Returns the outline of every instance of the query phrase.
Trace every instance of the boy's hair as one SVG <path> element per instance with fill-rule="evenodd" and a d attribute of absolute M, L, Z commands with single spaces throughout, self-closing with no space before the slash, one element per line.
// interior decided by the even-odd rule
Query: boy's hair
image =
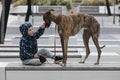
<path fill-rule="evenodd" d="M 30 27 L 32 27 L 32 24 L 30 22 L 26 22 L 22 24 L 21 24 L 19 28 L 20 31 L 23 36 L 27 36 L 27 32 Z"/>

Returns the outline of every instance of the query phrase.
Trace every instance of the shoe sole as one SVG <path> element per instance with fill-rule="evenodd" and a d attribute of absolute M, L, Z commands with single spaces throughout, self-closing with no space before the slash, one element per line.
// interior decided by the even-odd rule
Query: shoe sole
<path fill-rule="evenodd" d="M 54 62 L 56 63 L 54 64 L 60 64 L 58 63 L 62 62 L 62 60 L 58 60 Z"/>

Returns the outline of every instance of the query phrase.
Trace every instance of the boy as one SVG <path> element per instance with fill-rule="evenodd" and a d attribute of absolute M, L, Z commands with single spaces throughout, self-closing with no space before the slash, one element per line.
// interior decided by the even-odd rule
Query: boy
<path fill-rule="evenodd" d="M 40 65 L 46 61 L 46 57 L 48 57 L 54 59 L 54 57 L 53 52 L 52 54 L 49 50 L 43 49 L 42 49 L 38 51 L 37 40 L 44 32 L 45 28 L 45 26 L 43 23 L 39 28 L 34 34 L 33 28 L 31 23 L 27 22 L 26 22 L 22 24 L 22 26 L 21 24 L 19 28 L 22 35 L 19 46 L 20 46 L 20 58 L 23 63 L 23 64 L 28 65 Z M 55 59 L 55 61 L 58 61 L 63 59 L 62 57 L 58 56 L 56 56 Z"/>

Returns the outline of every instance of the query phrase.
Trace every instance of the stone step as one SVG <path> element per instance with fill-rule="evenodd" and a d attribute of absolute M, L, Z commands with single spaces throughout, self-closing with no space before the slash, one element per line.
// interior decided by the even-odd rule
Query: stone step
<path fill-rule="evenodd" d="M 105 33 L 108 34 L 116 34 L 120 33 L 119 30 L 120 27 L 116 28 L 118 26 L 116 25 L 117 26 L 113 25 L 114 26 L 110 28 L 108 27 L 109 28 L 105 27 L 101 27 L 101 31 L 100 29 L 101 32 L 99 33 L 103 34 Z M 12 34 L 17 35 L 15 34 L 20 35 L 19 26 L 21 25 L 8 25 L 7 29 L 6 34 Z M 53 23 L 52 27 L 46 28 L 44 34 L 54 34 L 55 32 L 54 25 Z M 38 28 L 38 26 L 34 26 L 34 30 L 35 32 Z M 77 34 L 81 34 L 83 32 L 81 31 Z M 108 24 L 108 26 L 109 26 L 109 25 Z M 106 33 L 106 32 L 107 32 L 108 33 Z"/>
<path fill-rule="evenodd" d="M 11 58 L 11 59 L 15 58 L 19 58 L 19 52 L 0 52 L 0 58 L 5 58 L 3 59 Z M 82 57 L 80 53 L 76 52 L 68 52 L 68 57 L 71 58 L 81 58 Z M 62 53 L 60 52 L 56 52 L 56 55 L 61 55 L 62 57 Z"/>
<path fill-rule="evenodd" d="M 1 52 L 3 49 L 3 51 L 8 50 L 19 50 L 19 45 L 15 44 L 6 44 L 4 45 L 0 44 L 0 48 Z M 104 49 L 107 51 L 108 49 L 108 52 L 115 52 L 116 50 L 120 50 L 119 48 L 120 46 L 118 45 L 105 45 L 105 47 L 101 50 L 105 50 Z M 84 45 L 68 45 L 68 50 L 74 50 L 85 49 Z M 50 50 L 54 49 L 54 45 L 38 45 L 38 48 L 41 48 L 52 49 Z M 61 50 L 61 48 L 62 50 L 61 45 L 56 45 L 56 49 Z M 94 48 L 95 50 L 95 46 L 93 45 L 89 45 L 91 50 L 92 47 L 95 52 Z M 101 44 L 100 46 L 102 46 Z"/>
<path fill-rule="evenodd" d="M 106 60 L 108 61 L 110 60 L 113 61 L 111 60 L 118 61 L 120 60 L 120 48 L 119 48 L 120 46 L 114 45 L 110 46 L 112 45 L 107 45 L 106 47 L 102 49 L 102 61 L 106 61 Z M 17 45 L 12 45 L 8 44 L 10 45 L 0 45 L 0 57 L 3 58 L 19 58 L 19 46 Z M 85 51 L 84 47 L 80 46 L 72 45 L 74 46 L 69 46 L 68 49 L 68 57 L 71 58 L 79 58 L 82 57 L 80 56 L 85 57 Z M 90 60 L 95 60 L 97 58 L 97 54 L 98 54 L 96 50 L 95 46 L 91 45 L 91 49 L 90 47 L 91 53 L 89 59 Z M 39 44 L 39 49 L 43 48 L 48 49 L 54 53 L 54 46 L 47 45 L 45 46 L 46 45 L 40 46 Z M 57 47 L 56 50 L 56 55 L 62 55 L 62 51 L 61 46 L 55 46 Z"/>
<path fill-rule="evenodd" d="M 18 48 L 19 46 L 19 44 L 0 44 L 0 48 Z M 54 48 L 54 45 L 49 44 L 47 45 L 40 44 L 42 45 L 38 44 L 38 47 L 41 48 Z M 84 46 L 82 45 L 69 45 L 68 48 L 84 48 Z M 61 48 L 61 45 L 56 45 L 56 48 Z"/>
<path fill-rule="evenodd" d="M 45 35 L 41 36 L 37 41 L 39 42 L 37 43 L 43 45 L 41 44 L 45 45 L 49 44 L 53 45 L 52 44 L 54 45 L 54 41 L 56 38 L 56 44 L 59 45 L 61 44 L 60 39 L 61 38 L 57 35 L 58 36 L 52 35 Z M 117 40 L 115 36 L 113 38 L 113 35 L 109 35 L 109 36 L 105 34 L 105 35 L 100 36 L 99 43 L 99 44 L 103 45 L 101 44 L 105 45 L 103 44 L 116 45 L 120 45 L 120 41 L 118 37 Z M 80 36 L 78 35 L 74 36 L 73 36 L 69 38 L 68 46 L 69 45 L 83 45 L 83 40 L 81 34 Z M 14 44 L 19 44 L 20 38 L 20 36 L 18 36 L 16 37 L 12 39 L 11 38 L 11 43 Z M 94 45 L 93 41 L 90 39 L 89 43 L 90 45 Z M 7 43 L 7 40 L 6 41 Z"/>
<path fill-rule="evenodd" d="M 3 61 L 11 61 L 18 60 L 19 57 L 20 59 L 19 54 L 18 52 L 3 52 L 5 53 L 0 53 L 0 60 Z M 101 54 L 101 60 L 99 61 L 120 61 L 120 55 L 118 53 L 112 52 L 111 53 L 109 52 L 110 53 L 104 52 Z M 86 54 L 84 53 L 86 52 L 76 53 L 78 52 L 74 53 L 76 52 L 72 53 L 68 52 L 68 56 L 66 57 L 71 58 L 79 58 L 79 62 L 82 58 L 83 60 Z M 98 57 L 97 53 L 93 52 L 91 53 L 90 54 L 87 60 L 86 59 L 86 63 L 88 61 L 96 61 L 97 59 L 97 55 Z M 57 52 L 56 55 L 58 55 L 62 56 L 62 53 L 61 52 Z"/>
<path fill-rule="evenodd" d="M 0 52 L 19 52 L 19 48 L 0 48 Z M 73 52 L 78 52 L 78 50 L 74 48 L 70 49 L 72 48 L 68 48 L 68 52 L 71 52 L 75 53 Z M 62 52 L 62 48 L 56 48 L 56 52 Z M 47 49 L 53 52 L 54 52 L 54 48 L 45 48 L 43 49 Z M 80 51 L 85 51 L 82 49 L 80 49 Z M 41 49 L 40 47 L 39 49 Z"/>
<path fill-rule="evenodd" d="M 14 45 L 16 44 L 12 45 L 14 44 L 8 44 L 10 45 L 6 44 L 4 45 L 0 44 L 0 52 L 19 52 L 19 45 Z M 84 45 L 68 45 L 68 52 L 85 52 L 85 48 Z M 120 46 L 118 45 L 105 45 L 105 47 L 101 50 L 104 52 L 115 52 L 120 53 Z M 48 49 L 54 52 L 54 45 L 38 45 L 39 50 L 40 49 L 43 48 Z M 90 48 L 91 52 L 97 52 L 96 49 L 97 48 L 93 45 L 90 45 Z M 56 51 L 58 52 L 62 52 L 62 50 L 61 45 L 56 45 Z"/>

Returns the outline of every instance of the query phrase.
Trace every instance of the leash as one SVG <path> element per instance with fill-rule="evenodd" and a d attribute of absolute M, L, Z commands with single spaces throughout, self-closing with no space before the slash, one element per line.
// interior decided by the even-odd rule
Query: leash
<path fill-rule="evenodd" d="M 55 63 L 56 51 L 56 33 L 57 25 L 55 25 L 55 31 L 54 36 L 55 34 L 54 39 L 54 63 Z"/>
<path fill-rule="evenodd" d="M 49 64 L 50 64 L 48 60 L 46 58 L 46 62 Z"/>

